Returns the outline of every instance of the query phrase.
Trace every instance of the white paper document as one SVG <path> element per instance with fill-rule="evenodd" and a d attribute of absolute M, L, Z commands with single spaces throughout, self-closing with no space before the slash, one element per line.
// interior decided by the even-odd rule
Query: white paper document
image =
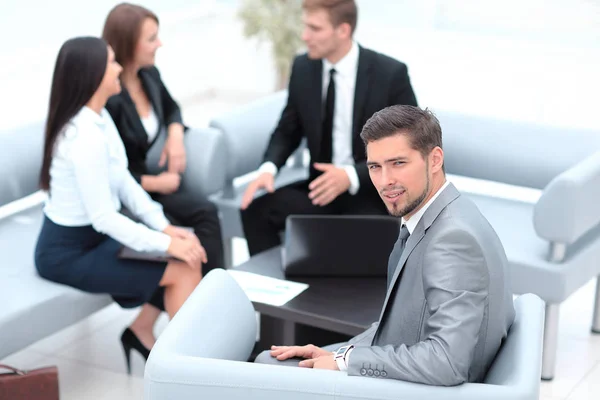
<path fill-rule="evenodd" d="M 252 302 L 258 302 L 277 306 L 281 306 L 297 296 L 310 286 L 307 284 L 282 280 L 248 272 L 235 270 L 227 270 L 240 286 Z"/>

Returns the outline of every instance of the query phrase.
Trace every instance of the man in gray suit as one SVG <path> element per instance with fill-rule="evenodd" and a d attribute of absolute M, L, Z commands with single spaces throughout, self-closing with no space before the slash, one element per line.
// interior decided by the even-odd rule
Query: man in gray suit
<path fill-rule="evenodd" d="M 371 179 L 391 215 L 403 218 L 400 236 L 390 256 L 388 268 L 388 287 L 380 318 L 372 327 L 343 346 L 320 348 L 313 346 L 273 346 L 270 352 L 262 352 L 256 362 L 294 363 L 302 367 L 345 370 L 349 374 L 448 386 L 483 380 L 514 319 L 514 310 L 508 275 L 508 264 L 504 250 L 494 230 L 472 202 L 461 194 L 445 177 L 441 130 L 438 120 L 431 112 L 411 106 L 392 106 L 375 113 L 363 128 L 361 135 L 367 150 L 367 163 Z M 305 358 L 299 364 L 296 358 Z"/>

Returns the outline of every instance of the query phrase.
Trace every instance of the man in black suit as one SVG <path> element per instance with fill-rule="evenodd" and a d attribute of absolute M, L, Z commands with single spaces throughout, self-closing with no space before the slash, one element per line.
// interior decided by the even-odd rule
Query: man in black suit
<path fill-rule="evenodd" d="M 359 135 L 364 124 L 374 113 L 388 106 L 398 104 L 418 106 L 410 81 L 406 65 L 398 61 L 360 46 L 352 39 L 357 20 L 357 8 L 354 0 L 303 0 L 304 22 L 303 40 L 307 46 L 308 52 L 297 57 L 293 63 L 288 90 L 288 100 L 278 125 L 272 135 L 264 156 L 264 162 L 259 169 L 260 175 L 248 186 L 242 201 L 242 220 L 250 254 L 254 255 L 280 244 L 279 232 L 284 228 L 287 216 L 293 214 L 388 214 L 369 178 L 364 148 Z M 305 137 L 311 158 L 309 180 L 274 190 L 274 176 L 300 144 Z M 257 189 L 265 189 L 270 193 L 254 200 Z"/>

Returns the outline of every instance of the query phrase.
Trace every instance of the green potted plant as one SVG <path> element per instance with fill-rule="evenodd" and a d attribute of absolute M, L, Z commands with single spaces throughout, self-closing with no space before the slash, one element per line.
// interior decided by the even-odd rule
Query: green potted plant
<path fill-rule="evenodd" d="M 256 38 L 260 42 L 269 42 L 272 47 L 273 59 L 277 75 L 276 89 L 279 90 L 287 87 L 291 65 L 296 54 L 304 46 L 301 39 L 302 23 L 301 16 L 302 12 L 301 0 L 243 0 L 238 16 L 244 23 L 244 35 L 248 38 Z"/>

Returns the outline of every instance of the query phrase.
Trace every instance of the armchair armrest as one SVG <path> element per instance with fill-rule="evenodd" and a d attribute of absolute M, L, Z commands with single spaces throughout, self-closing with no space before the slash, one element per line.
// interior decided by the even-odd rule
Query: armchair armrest
<path fill-rule="evenodd" d="M 182 185 L 196 195 L 204 197 L 223 189 L 225 182 L 226 165 L 228 156 L 227 145 L 223 133 L 216 129 L 211 128 L 189 129 L 184 136 L 184 141 L 187 154 L 187 167 L 182 179 Z M 147 164 L 149 172 L 157 173 L 162 169 L 158 167 L 158 162 L 165 143 L 166 136 L 165 132 L 161 132 L 159 137 L 153 145 L 148 154 Z"/>
<path fill-rule="evenodd" d="M 465 384 L 454 387 L 437 387 L 400 381 L 348 376 L 342 372 L 227 361 L 223 360 L 195 359 L 183 355 L 169 359 L 161 368 L 161 385 L 157 385 L 150 393 L 146 391 L 146 399 L 160 399 L 175 398 L 183 400 L 201 398 L 260 400 L 301 399 L 324 400 L 440 400 L 477 400 L 481 399 L 492 400 L 521 399 L 533 400 L 534 396 L 528 397 L 527 392 L 518 388 L 481 384 Z"/>
<path fill-rule="evenodd" d="M 200 357 L 210 359 L 222 359 L 244 361 L 248 359 L 255 343 L 257 331 L 256 317 L 252 304 L 242 289 L 226 270 L 220 268 L 211 271 L 205 276 L 169 324 L 153 348 L 146 373 L 151 373 L 153 368 L 162 363 L 161 356 L 172 354 L 190 357 Z M 155 362 L 161 358 L 161 363 Z"/>
<path fill-rule="evenodd" d="M 145 369 L 145 399 L 175 399 L 192 397 L 179 395 L 194 387 L 194 380 L 204 375 L 201 365 L 206 365 L 208 370 L 213 368 L 212 363 L 220 365 L 224 362 L 237 364 L 233 361 L 218 361 L 227 360 L 246 361 L 250 355 L 256 340 L 257 326 L 256 316 L 252 304 L 244 292 L 226 270 L 216 269 L 209 272 L 202 280 L 160 336 L 152 350 Z M 219 379 L 228 380 L 226 374 Z"/>
<path fill-rule="evenodd" d="M 228 154 L 227 145 L 222 132 L 211 128 L 205 128 L 201 129 L 192 129 L 187 132 L 185 136 L 185 145 L 190 154 L 187 158 L 187 169 L 182 178 L 182 183 L 185 187 L 189 188 L 196 194 L 204 196 L 214 193 L 222 189 L 225 185 L 226 165 Z"/>
<path fill-rule="evenodd" d="M 556 177 L 548 184 L 534 208 L 534 226 L 538 235 L 549 241 L 568 245 L 573 243 L 597 225 L 600 221 L 600 152 L 597 152 Z"/>

